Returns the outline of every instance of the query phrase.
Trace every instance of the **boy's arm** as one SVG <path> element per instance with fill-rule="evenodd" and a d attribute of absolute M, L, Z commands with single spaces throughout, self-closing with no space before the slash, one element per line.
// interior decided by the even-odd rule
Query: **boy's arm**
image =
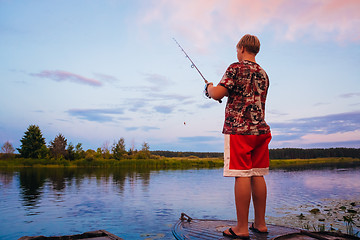
<path fill-rule="evenodd" d="M 216 100 L 221 100 L 223 97 L 228 96 L 228 92 L 227 88 L 224 87 L 220 85 L 214 86 L 213 87 L 213 82 L 212 84 L 211 82 L 207 84 L 207 90 L 208 92 L 210 97 Z"/>

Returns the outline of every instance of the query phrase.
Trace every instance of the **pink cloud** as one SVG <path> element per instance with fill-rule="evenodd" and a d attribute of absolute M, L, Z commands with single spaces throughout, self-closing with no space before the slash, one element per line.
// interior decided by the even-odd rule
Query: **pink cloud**
<path fill-rule="evenodd" d="M 258 34 L 265 30 L 273 31 L 278 37 L 287 40 L 295 40 L 296 38 L 307 37 L 318 40 L 327 40 L 341 42 L 356 42 L 360 41 L 360 0 L 303 0 L 299 1 L 277 0 L 186 0 L 180 1 L 176 0 L 158 0 L 152 2 L 152 6 L 146 6 L 141 13 L 140 24 L 157 24 L 167 29 L 168 33 L 175 32 L 186 36 L 200 45 L 205 44 L 210 41 L 214 42 L 228 38 L 237 39 L 244 33 L 253 33 Z"/>
<path fill-rule="evenodd" d="M 98 86 L 96 87 L 103 86 L 101 82 L 95 79 L 88 78 L 72 73 L 58 70 L 50 71 L 45 70 L 39 73 L 34 74 L 30 74 L 33 76 L 51 79 L 55 81 L 69 81 L 87 85 Z"/>
<path fill-rule="evenodd" d="M 335 133 L 329 134 L 308 134 L 302 137 L 301 136 L 301 141 L 308 144 L 319 142 L 340 142 L 355 141 L 359 141 L 360 139 L 360 130 L 354 130 L 356 131 L 342 132 Z"/>

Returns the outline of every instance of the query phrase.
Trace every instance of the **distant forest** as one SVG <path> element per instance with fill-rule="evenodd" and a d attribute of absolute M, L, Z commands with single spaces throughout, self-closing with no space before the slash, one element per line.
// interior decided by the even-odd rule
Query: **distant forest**
<path fill-rule="evenodd" d="M 311 149 L 291 148 L 283 148 L 279 149 L 269 149 L 270 159 L 310 159 L 315 158 L 338 157 L 345 157 L 360 158 L 360 148 L 330 148 L 326 149 L 318 148 Z M 151 151 L 151 155 L 157 155 L 167 157 L 187 157 L 210 158 L 223 158 L 223 152 L 186 152 L 164 151 Z"/>

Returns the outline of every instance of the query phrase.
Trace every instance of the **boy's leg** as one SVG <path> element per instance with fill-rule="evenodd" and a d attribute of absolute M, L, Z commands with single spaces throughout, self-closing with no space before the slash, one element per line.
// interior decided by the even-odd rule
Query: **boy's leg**
<path fill-rule="evenodd" d="M 251 178 L 249 177 L 236 177 L 235 180 L 235 185 L 234 189 L 235 195 L 235 200 L 237 216 L 237 225 L 233 230 L 236 234 L 246 236 L 248 235 L 248 220 L 249 208 L 251 197 Z"/>
<path fill-rule="evenodd" d="M 265 221 L 266 201 L 267 195 L 267 189 L 265 180 L 263 176 L 254 176 L 252 177 L 251 178 L 251 183 L 253 202 L 255 214 L 255 219 L 254 223 L 255 227 L 256 228 L 260 231 L 266 232 L 267 230 L 266 224 Z"/>
<path fill-rule="evenodd" d="M 271 139 L 271 133 L 257 136 L 258 140 L 256 146 L 252 152 L 253 168 L 255 169 L 259 176 L 254 176 L 251 178 L 251 182 L 253 202 L 254 207 L 255 215 L 254 225 L 259 231 L 266 232 L 267 230 L 265 218 L 267 191 L 266 183 L 263 175 L 268 173 L 269 169 L 268 170 L 269 164 L 269 154 L 268 145 Z"/>

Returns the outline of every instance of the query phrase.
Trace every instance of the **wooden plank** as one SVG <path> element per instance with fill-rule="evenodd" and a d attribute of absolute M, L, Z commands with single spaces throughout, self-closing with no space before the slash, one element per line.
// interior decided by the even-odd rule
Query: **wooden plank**
<path fill-rule="evenodd" d="M 236 221 L 226 220 L 215 220 L 193 219 L 185 214 L 182 214 L 180 220 L 174 225 L 172 230 L 174 237 L 178 240 L 228 240 L 229 238 L 223 236 L 222 232 L 232 226 L 236 225 Z M 269 239 L 274 240 L 296 239 L 311 240 L 340 240 L 353 239 L 360 240 L 360 238 L 350 235 L 333 232 L 311 232 L 299 229 L 269 224 L 267 224 L 268 234 L 260 233 L 256 233 L 250 230 L 249 231 L 250 238 L 253 240 L 265 240 Z"/>
<path fill-rule="evenodd" d="M 125 240 L 105 230 L 95 230 L 97 231 L 84 232 L 86 233 L 72 235 L 58 236 L 52 236 L 48 237 L 44 236 L 25 236 L 18 239 L 19 240 L 57 240 L 70 239 L 77 240 L 75 239 L 92 240 Z"/>
<path fill-rule="evenodd" d="M 179 220 L 173 228 L 173 234 L 177 240 L 189 239 L 193 240 L 202 239 L 227 239 L 229 238 L 223 237 L 222 232 L 232 226 L 236 225 L 236 221 L 226 220 L 207 220 L 193 219 L 189 222 L 186 220 Z M 274 238 L 275 236 L 298 232 L 299 232 L 299 229 L 285 227 L 281 226 L 267 224 L 269 234 L 256 233 L 249 230 L 250 238 L 253 239 L 258 239 L 262 240 Z"/>

